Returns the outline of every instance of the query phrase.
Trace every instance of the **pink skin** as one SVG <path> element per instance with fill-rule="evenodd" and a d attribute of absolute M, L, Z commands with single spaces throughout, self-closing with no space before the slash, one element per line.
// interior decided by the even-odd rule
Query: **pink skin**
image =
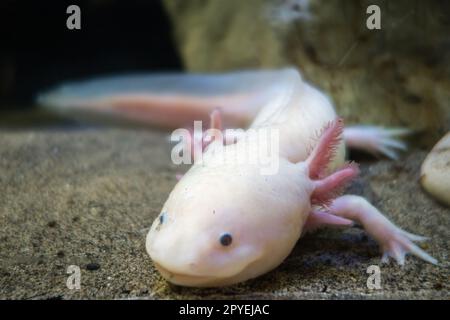
<path fill-rule="evenodd" d="M 209 136 L 206 131 L 202 133 L 201 140 L 196 140 L 194 133 L 191 129 L 190 131 L 189 140 L 187 143 L 186 148 L 191 148 L 192 159 L 194 159 L 194 152 L 197 150 L 201 150 L 201 152 L 204 152 L 208 146 L 214 141 L 219 139 L 218 135 L 214 135 L 215 130 L 221 131 L 223 130 L 222 121 L 222 115 L 220 109 L 216 108 L 211 112 L 210 117 L 210 131 L 214 134 L 211 136 Z M 181 180 L 183 174 L 177 172 L 176 177 L 177 181 Z"/>
<path fill-rule="evenodd" d="M 335 172 L 327 177 L 323 179 L 316 181 L 314 191 L 311 197 L 312 204 L 327 205 L 335 198 L 338 193 L 339 195 L 349 182 L 350 183 L 359 173 L 358 165 L 351 163 L 346 165 L 339 170 Z"/>
<path fill-rule="evenodd" d="M 210 131 L 190 136 L 186 146 L 194 151 L 204 152 L 212 142 L 221 137 L 217 132 L 229 128 L 246 128 L 273 127 L 281 131 L 280 158 L 284 161 L 285 167 L 300 168 L 301 176 L 279 176 L 273 186 L 277 190 L 296 190 L 292 184 L 295 180 L 304 191 L 295 193 L 286 200 L 284 192 L 280 198 L 284 203 L 263 196 L 253 203 L 245 200 L 258 189 L 257 182 L 242 180 L 247 189 L 232 195 L 240 201 L 238 210 L 229 212 L 227 217 L 216 221 L 198 213 L 199 207 L 217 205 L 221 209 L 227 206 L 228 199 L 220 194 L 212 202 L 209 198 L 192 209 L 186 200 L 187 211 L 175 204 L 185 204 L 178 193 L 168 200 L 176 209 L 200 218 L 194 226 L 206 233 L 212 228 L 228 224 L 239 229 L 246 226 L 246 247 L 251 249 L 243 255 L 247 260 L 249 255 L 258 256 L 251 268 L 245 269 L 242 274 L 228 276 L 216 283 L 220 285 L 242 281 L 266 272 L 280 263 L 284 257 L 273 254 L 288 254 L 300 234 L 325 226 L 351 226 L 355 220 L 364 226 L 367 232 L 380 243 L 384 262 L 391 256 L 400 264 L 404 263 L 404 254 L 411 253 L 431 263 L 437 261 L 412 243 L 426 239 L 409 233 L 398 228 L 363 198 L 356 196 L 340 196 L 341 190 L 359 173 L 356 164 L 346 164 L 335 170 L 344 160 L 342 137 L 349 148 L 356 148 L 378 155 L 396 159 L 398 150 L 405 149 L 405 145 L 394 138 L 406 134 L 409 130 L 363 126 L 344 129 L 342 120 L 331 121 L 324 129 L 318 143 L 313 133 L 327 122 L 335 118 L 335 112 L 328 98 L 303 80 L 297 70 L 287 69 L 271 71 L 256 71 L 211 75 L 184 75 L 128 76 L 65 86 L 40 97 L 38 102 L 62 113 L 85 112 L 169 128 L 186 127 L 195 120 L 210 121 Z M 192 285 L 198 280 L 190 278 L 182 261 L 184 257 L 178 246 L 172 253 L 153 247 L 151 240 L 147 249 L 153 258 L 156 251 L 155 263 L 166 262 L 183 276 L 177 283 Z M 223 274 L 222 265 L 235 268 L 235 260 L 228 264 L 221 260 L 216 269 L 215 259 L 199 259 L 200 270 Z M 261 222 L 265 230 L 263 241 L 268 247 L 278 249 L 265 252 L 260 241 L 251 241 L 260 229 L 253 227 Z M 279 212 L 292 214 L 300 224 L 280 223 Z M 239 129 L 233 131 L 232 138 L 226 132 L 223 144 L 233 144 L 236 138 Z M 222 256 L 220 249 L 204 252 L 200 257 Z M 186 244 L 197 244 L 201 250 L 204 244 L 195 234 Z M 248 211 L 248 226 L 242 222 L 242 217 L 235 214 L 241 210 Z M 167 235 L 185 235 L 183 223 L 178 231 Z M 194 174 L 186 176 L 179 184 L 190 183 Z M 194 258 L 196 252 L 191 245 L 187 253 Z M 273 214 L 265 215 L 263 220 L 259 214 L 264 210 Z M 316 145 L 312 153 L 308 152 L 308 144 Z M 196 194 L 203 195 L 204 188 L 199 188 Z M 260 262 L 258 254 L 266 254 Z M 175 241 L 186 238 L 174 236 Z M 165 259 L 158 260 L 158 253 Z M 243 262 L 240 255 L 238 261 Z"/>
<path fill-rule="evenodd" d="M 269 121 L 272 110 L 272 102 L 278 101 L 281 92 L 288 93 L 294 83 L 295 93 L 291 98 L 297 100 L 302 109 L 311 104 L 322 110 L 328 103 L 324 97 L 302 81 L 301 76 L 297 70 L 290 68 L 276 70 L 255 70 L 239 71 L 222 74 L 178 74 L 128 75 L 91 79 L 87 81 L 64 84 L 38 96 L 38 103 L 56 112 L 85 120 L 95 118 L 109 119 L 142 124 L 148 126 L 155 126 L 175 129 L 183 127 L 187 128 L 195 120 L 207 122 L 209 114 L 216 113 L 215 109 L 220 108 L 220 126 L 227 129 L 238 128 L 246 128 L 255 121 L 261 120 L 261 110 L 265 121 Z M 356 126 L 344 129 L 343 136 L 348 147 L 360 149 L 376 155 L 382 155 L 394 159 L 398 157 L 397 152 L 406 148 L 404 144 L 396 140 L 395 137 L 408 134 L 410 130 L 400 129 L 388 129 L 372 126 Z M 309 130 L 317 130 L 313 125 Z M 229 143 L 228 136 L 225 143 Z"/>
<path fill-rule="evenodd" d="M 311 203 L 317 205 L 324 205 L 329 204 L 331 200 L 339 194 L 346 185 L 359 174 L 359 170 L 356 164 L 347 164 L 338 170 L 326 176 L 328 169 L 328 165 L 332 160 L 336 151 L 336 147 L 339 145 L 343 130 L 343 119 L 338 119 L 326 126 L 322 134 L 319 142 L 305 162 L 309 168 L 309 176 L 314 182 L 314 190 L 311 196 Z"/>
<path fill-rule="evenodd" d="M 411 241 L 424 241 L 426 238 L 409 233 L 396 226 L 366 200 L 360 196 L 348 195 L 337 197 L 349 182 L 359 174 L 358 166 L 354 163 L 346 164 L 340 169 L 325 177 L 328 164 L 332 161 L 336 148 L 342 136 L 345 132 L 342 119 L 337 119 L 325 128 L 317 145 L 307 160 L 310 178 L 314 181 L 314 190 L 311 196 L 311 204 L 324 207 L 324 209 L 314 209 L 310 214 L 303 229 L 303 233 L 312 231 L 325 226 L 352 226 L 355 221 L 361 224 L 369 235 L 378 241 L 383 252 L 383 262 L 387 262 L 389 256 L 393 258 L 403 266 L 406 253 L 411 253 L 435 265 L 438 261 L 426 253 Z M 379 129 L 369 128 L 367 131 L 362 127 L 357 129 L 353 128 L 350 131 L 350 144 L 354 146 L 362 145 L 370 140 L 374 148 L 365 148 L 375 152 L 377 137 L 370 134 L 370 132 L 380 132 Z M 220 110 L 216 109 L 210 115 L 210 129 L 222 130 Z M 209 143 L 203 140 L 202 150 L 205 150 Z M 181 179 L 182 175 L 177 175 L 177 180 Z M 357 132 L 362 133 L 359 139 Z M 384 137 L 389 136 L 385 133 Z"/>
<path fill-rule="evenodd" d="M 314 179 L 322 176 L 326 170 L 326 166 L 330 162 L 343 130 L 343 121 L 339 119 L 327 126 L 318 144 L 308 159 L 309 173 L 311 178 L 315 181 L 315 187 L 311 197 L 312 204 L 325 206 L 325 210 L 316 209 L 312 211 L 304 227 L 307 232 L 326 225 L 349 226 L 355 221 L 361 224 L 367 233 L 375 239 L 379 244 L 383 253 L 382 261 L 387 262 L 390 256 L 402 266 L 405 261 L 405 255 L 410 253 L 432 264 L 438 264 L 436 260 L 411 241 L 423 241 L 427 238 L 409 233 L 396 226 L 366 200 L 362 197 L 353 195 L 347 195 L 336 197 L 340 189 L 358 174 L 358 169 L 356 165 L 347 165 L 326 177 L 316 180 Z"/>
<path fill-rule="evenodd" d="M 345 129 L 343 135 L 345 142 L 348 147 L 362 150 L 375 155 L 382 155 L 391 159 L 398 159 L 398 151 L 406 151 L 406 145 L 394 138 L 411 134 L 411 130 L 400 128 L 395 129 L 395 128 L 388 129 L 374 126 L 354 126 Z"/>
<path fill-rule="evenodd" d="M 303 229 L 303 234 L 314 231 L 319 228 L 325 226 L 329 225 L 336 226 L 342 226 L 349 227 L 354 225 L 354 221 L 344 218 L 343 218 L 319 209 L 311 211 L 309 216 Z"/>
<path fill-rule="evenodd" d="M 437 264 L 437 260 L 429 255 L 411 241 L 423 241 L 428 238 L 409 233 L 396 226 L 366 200 L 362 197 L 353 195 L 345 195 L 335 199 L 329 207 L 329 212 L 340 217 L 351 220 L 356 221 L 362 225 L 367 233 L 375 239 L 379 244 L 383 253 L 382 261 L 387 262 L 389 257 L 393 257 L 401 266 L 405 261 L 405 255 L 410 253 L 424 260 L 433 264 Z"/>
<path fill-rule="evenodd" d="M 210 117 L 210 124 L 209 129 L 204 131 L 201 135 L 201 140 L 196 139 L 193 130 L 190 130 L 189 140 L 187 142 L 186 148 L 191 148 L 192 159 L 194 159 L 194 153 L 197 150 L 201 150 L 203 153 L 211 143 L 220 139 L 223 139 L 222 143 L 225 145 L 237 142 L 236 141 L 237 135 L 235 134 L 227 134 L 224 130 L 223 125 L 222 112 L 220 108 L 216 108 L 211 112 Z M 176 176 L 178 182 L 184 175 L 180 173 L 177 173 Z M 220 131 L 222 135 L 216 134 Z M 232 133 L 238 133 L 237 130 Z"/>
<path fill-rule="evenodd" d="M 384 156 L 391 159 L 399 159 L 398 151 L 402 151 L 406 150 L 406 145 L 394 138 L 411 134 L 410 130 L 401 128 L 393 129 L 387 129 L 382 127 L 372 126 L 352 126 L 354 127 L 344 128 L 341 133 L 347 147 L 352 149 L 356 149 L 370 153 L 376 156 Z M 191 129 L 191 137 L 187 147 L 191 147 L 191 154 L 194 155 L 195 146 L 201 145 L 198 150 L 204 151 L 209 144 L 215 139 L 206 136 L 206 130 L 202 135 L 201 141 L 194 140 L 194 135 Z M 215 108 L 210 114 L 210 129 L 214 129 L 224 131 L 223 120 L 223 113 L 221 108 Z M 236 136 L 225 136 L 223 144 L 229 144 L 235 142 Z M 182 174 L 177 174 L 177 180 L 181 180 Z M 331 139 L 336 139 L 336 137 L 331 137 Z M 326 144 L 331 144 L 331 140 Z"/>

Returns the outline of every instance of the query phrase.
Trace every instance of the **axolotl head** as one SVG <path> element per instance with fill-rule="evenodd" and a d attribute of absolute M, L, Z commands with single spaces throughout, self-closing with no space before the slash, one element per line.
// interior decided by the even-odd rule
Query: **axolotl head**
<path fill-rule="evenodd" d="M 318 142 L 306 160 L 294 163 L 283 157 L 279 157 L 279 165 L 276 173 L 267 175 L 262 174 L 259 165 L 230 163 L 215 165 L 210 161 L 207 165 L 195 164 L 179 182 L 169 196 L 160 214 L 155 220 L 147 236 L 146 248 L 156 267 L 167 280 L 178 285 L 193 286 L 217 286 L 228 285 L 254 278 L 278 266 L 289 254 L 303 231 L 313 205 L 322 205 L 328 203 L 346 183 L 355 177 L 358 171 L 356 166 L 349 164 L 330 174 L 328 168 L 338 147 L 343 147 L 341 137 L 343 126 L 342 119 L 337 119 L 326 126 Z M 238 154 L 242 153 L 238 143 L 227 147 Z"/>
<path fill-rule="evenodd" d="M 147 235 L 146 248 L 156 268 L 168 281 L 179 285 L 200 287 L 229 285 L 256 277 L 278 266 L 290 252 L 301 234 L 304 215 L 310 208 L 308 185 L 298 181 L 291 183 L 293 175 L 301 179 L 303 169 L 293 164 L 281 166 L 280 174 L 264 176 L 258 173 L 256 168 L 249 166 L 231 169 L 213 170 L 201 166 L 192 168 L 179 182 L 171 193 Z"/>

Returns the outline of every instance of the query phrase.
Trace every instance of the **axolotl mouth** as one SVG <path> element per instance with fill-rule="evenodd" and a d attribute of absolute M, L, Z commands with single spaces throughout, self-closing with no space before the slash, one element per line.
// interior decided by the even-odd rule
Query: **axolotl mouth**
<path fill-rule="evenodd" d="M 210 270 L 209 272 L 197 270 L 190 271 L 189 268 L 183 269 L 173 268 L 170 264 L 166 265 L 160 261 L 153 259 L 154 266 L 165 279 L 170 282 L 177 285 L 197 287 L 211 287 L 224 286 L 249 279 L 257 276 L 254 273 L 256 270 L 255 266 L 261 262 L 262 255 L 260 253 L 256 255 L 248 255 L 248 259 L 244 262 L 240 263 L 236 262 L 224 269 L 220 268 L 217 272 Z M 191 267 L 195 267 L 193 263 Z"/>
<path fill-rule="evenodd" d="M 253 278 L 258 275 L 252 275 L 246 270 L 252 270 L 254 266 L 259 261 L 254 261 L 242 269 L 242 271 L 228 277 L 218 276 L 205 276 L 182 273 L 173 272 L 164 267 L 156 262 L 153 262 L 154 266 L 165 279 L 171 283 L 182 286 L 195 287 L 217 287 L 226 286 Z"/>
<path fill-rule="evenodd" d="M 208 286 L 213 283 L 221 281 L 221 278 L 217 277 L 207 276 L 200 276 L 173 272 L 165 268 L 161 265 L 153 261 L 154 266 L 165 279 L 172 283 L 177 285 L 190 286 Z"/>

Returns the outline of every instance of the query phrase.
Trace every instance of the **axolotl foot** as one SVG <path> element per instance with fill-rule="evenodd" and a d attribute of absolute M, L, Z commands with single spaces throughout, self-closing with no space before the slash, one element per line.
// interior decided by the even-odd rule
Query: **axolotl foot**
<path fill-rule="evenodd" d="M 343 137 L 348 147 L 365 151 L 375 155 L 381 155 L 393 159 L 398 159 L 398 151 L 406 151 L 407 147 L 406 144 L 398 139 L 404 136 L 411 134 L 411 130 L 403 128 L 386 128 L 374 126 L 361 125 L 363 126 L 356 126 L 345 128 L 343 133 Z"/>
<path fill-rule="evenodd" d="M 335 199 L 328 208 L 328 212 L 339 217 L 360 223 L 368 234 L 374 238 L 379 244 L 383 253 L 382 262 L 388 262 L 389 257 L 393 258 L 398 264 L 403 265 L 405 261 L 405 255 L 412 254 L 432 264 L 437 264 L 437 260 L 428 254 L 412 241 L 424 241 L 428 238 L 409 233 L 398 227 L 394 224 L 366 200 L 362 197 L 353 195 L 345 195 Z"/>
<path fill-rule="evenodd" d="M 432 264 L 437 264 L 437 260 L 432 257 L 412 242 L 426 240 L 426 238 L 406 232 L 395 225 L 365 199 L 359 196 L 350 195 L 338 196 L 343 187 L 355 177 L 359 171 L 355 164 L 349 163 L 329 175 L 324 169 L 332 158 L 337 144 L 343 132 L 343 124 L 342 119 L 337 119 L 326 127 L 319 142 L 307 160 L 309 175 L 314 184 L 314 190 L 311 195 L 311 204 L 317 207 L 310 214 L 305 224 L 303 232 L 313 230 L 324 225 L 349 226 L 356 222 L 360 223 L 369 235 L 379 242 L 383 253 L 382 262 L 387 262 L 390 256 L 397 261 L 400 265 L 404 264 L 406 254 L 410 253 Z M 380 137 L 388 135 L 388 131 L 379 131 Z M 397 145 L 386 138 L 383 143 L 393 145 Z M 376 129 L 363 128 L 362 131 L 368 130 L 366 133 Z M 367 134 L 367 137 L 374 137 L 374 134 Z M 390 131 L 392 134 L 401 132 Z M 321 207 L 325 209 L 316 209 Z"/>

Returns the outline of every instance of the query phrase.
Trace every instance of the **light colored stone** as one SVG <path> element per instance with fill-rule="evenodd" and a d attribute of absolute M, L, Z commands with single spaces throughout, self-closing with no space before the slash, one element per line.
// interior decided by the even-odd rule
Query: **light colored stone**
<path fill-rule="evenodd" d="M 448 132 L 434 147 L 428 155 L 422 165 L 421 170 L 421 178 L 420 180 L 423 187 L 427 192 L 441 202 L 449 206 L 450 206 L 450 132 Z"/>

